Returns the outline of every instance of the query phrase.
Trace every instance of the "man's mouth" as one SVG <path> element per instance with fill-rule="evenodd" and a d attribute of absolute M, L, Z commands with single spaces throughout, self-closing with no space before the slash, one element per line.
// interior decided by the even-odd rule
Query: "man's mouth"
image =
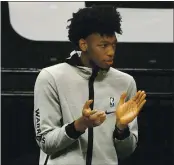
<path fill-rule="evenodd" d="M 112 65 L 113 64 L 113 60 L 109 60 L 105 61 L 108 65 Z"/>

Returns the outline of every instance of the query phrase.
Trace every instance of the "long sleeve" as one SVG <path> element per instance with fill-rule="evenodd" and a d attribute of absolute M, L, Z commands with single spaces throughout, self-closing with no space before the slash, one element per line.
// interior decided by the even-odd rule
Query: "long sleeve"
<path fill-rule="evenodd" d="M 136 118 L 128 125 L 128 129 L 126 131 L 128 136 L 125 138 L 121 140 L 118 140 L 118 139 L 114 137 L 114 143 L 117 153 L 119 159 L 122 159 L 128 156 L 133 153 L 137 145 L 138 139 L 138 129 L 137 118 Z M 128 100 L 133 97 L 136 93 L 137 91 L 136 84 L 134 79 L 133 78 L 129 86 L 127 93 L 128 95 L 126 100 Z"/>
<path fill-rule="evenodd" d="M 68 124 L 62 124 L 62 116 L 60 104 L 58 94 L 57 88 L 56 87 L 54 78 L 52 76 L 47 70 L 43 69 L 38 76 L 35 84 L 34 93 L 34 123 L 36 135 L 36 140 L 41 149 L 47 154 L 50 155 L 63 149 L 67 147 L 73 143 L 76 139 L 71 138 L 67 135 L 66 130 Z"/>

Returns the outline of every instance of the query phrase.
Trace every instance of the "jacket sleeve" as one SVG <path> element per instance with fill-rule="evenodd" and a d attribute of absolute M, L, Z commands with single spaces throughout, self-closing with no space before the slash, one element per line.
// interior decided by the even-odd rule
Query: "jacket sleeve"
<path fill-rule="evenodd" d="M 137 118 L 135 118 L 130 124 L 129 122 L 128 129 L 126 129 L 126 133 L 128 136 L 120 140 L 114 137 L 114 144 L 116 149 L 117 155 L 119 159 L 122 159 L 129 156 L 129 155 L 133 153 L 137 145 L 138 139 L 138 129 Z M 130 84 L 128 89 L 127 94 L 128 95 L 126 100 L 128 100 L 130 99 L 136 94 L 137 90 L 135 81 L 132 77 L 132 80 Z"/>
<path fill-rule="evenodd" d="M 37 77 L 34 89 L 34 124 L 36 136 L 36 140 L 41 149 L 47 154 L 50 155 L 63 149 L 67 147 L 77 140 L 69 137 L 66 132 L 66 126 L 69 124 L 62 124 L 62 117 L 61 108 L 58 95 L 58 90 L 57 92 L 55 81 L 52 75 L 45 69 L 43 69 Z"/>

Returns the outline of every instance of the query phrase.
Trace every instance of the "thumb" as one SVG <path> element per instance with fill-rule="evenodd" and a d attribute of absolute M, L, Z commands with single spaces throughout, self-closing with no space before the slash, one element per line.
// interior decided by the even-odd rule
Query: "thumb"
<path fill-rule="evenodd" d="M 123 104 L 124 104 L 126 96 L 127 96 L 126 92 L 122 93 L 122 95 L 120 97 L 120 99 L 118 105 L 119 106 Z"/>
<path fill-rule="evenodd" d="M 82 115 L 87 117 L 90 116 L 91 112 L 90 105 L 93 101 L 94 100 L 90 100 L 86 101 L 86 102 L 83 108 Z"/>
<path fill-rule="evenodd" d="M 84 105 L 83 109 L 89 109 L 90 108 L 90 104 L 94 101 L 93 100 L 90 100 L 86 101 L 86 103 Z"/>

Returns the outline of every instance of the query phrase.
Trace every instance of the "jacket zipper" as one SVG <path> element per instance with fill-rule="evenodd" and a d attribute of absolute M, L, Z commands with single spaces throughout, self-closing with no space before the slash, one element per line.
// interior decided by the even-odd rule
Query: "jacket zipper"
<path fill-rule="evenodd" d="M 86 159 L 86 165 L 91 165 L 92 161 L 93 145 L 93 135 L 94 137 L 93 132 L 93 128 L 88 128 L 88 145 Z M 89 93 L 89 100 L 93 100 L 93 101 L 90 106 L 91 110 L 93 110 L 94 102 L 94 81 L 97 75 L 98 71 L 99 70 L 94 70 L 93 69 L 92 74 L 90 78 L 88 83 Z"/>

